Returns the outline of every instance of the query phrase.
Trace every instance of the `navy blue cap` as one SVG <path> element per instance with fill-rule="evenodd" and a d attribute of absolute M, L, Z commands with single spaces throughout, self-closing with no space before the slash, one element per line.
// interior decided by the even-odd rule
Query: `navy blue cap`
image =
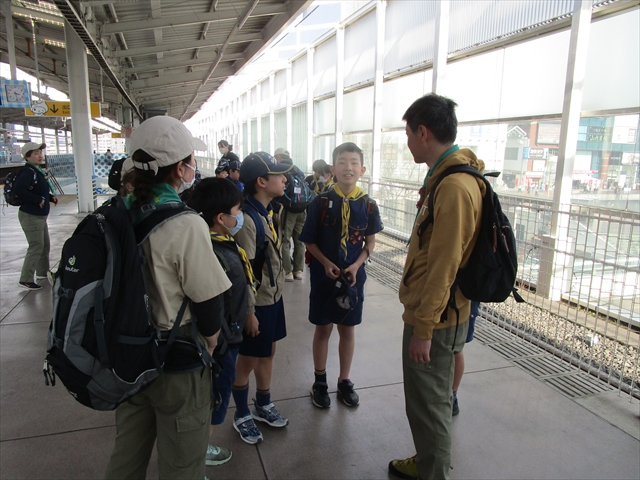
<path fill-rule="evenodd" d="M 347 310 L 353 310 L 358 303 L 358 295 L 357 286 L 350 286 L 350 280 L 344 275 L 342 273 L 336 281 L 332 293 L 334 299 L 340 308 Z"/>
<path fill-rule="evenodd" d="M 229 169 L 232 170 L 240 170 L 241 166 L 241 162 L 238 160 L 233 160 L 229 161 Z"/>
<path fill-rule="evenodd" d="M 223 158 L 218 162 L 218 166 L 215 170 L 215 174 L 218 174 L 224 170 L 229 170 L 229 162 L 227 159 Z"/>
<path fill-rule="evenodd" d="M 292 167 L 292 165 L 283 164 L 279 162 L 267 152 L 260 151 L 249 154 L 243 161 L 240 170 L 240 181 L 246 184 L 251 181 L 268 174 L 282 174 L 288 172 Z"/>

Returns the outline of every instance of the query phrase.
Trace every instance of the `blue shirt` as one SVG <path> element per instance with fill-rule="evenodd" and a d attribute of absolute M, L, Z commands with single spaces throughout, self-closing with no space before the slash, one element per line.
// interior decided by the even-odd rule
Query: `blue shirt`
<path fill-rule="evenodd" d="M 371 203 L 372 210 L 368 212 L 370 203 L 367 196 L 361 198 L 357 200 L 350 200 L 350 209 L 349 232 L 347 243 L 347 253 L 346 258 L 340 246 L 342 227 L 342 205 L 343 199 L 334 191 L 332 190 L 325 194 L 315 197 L 308 207 L 306 222 L 298 239 L 303 242 L 316 244 L 324 255 L 335 264 L 340 267 L 344 268 L 354 263 L 363 249 L 365 237 L 380 232 L 383 228 L 377 204 Z M 328 198 L 328 203 L 324 209 L 320 204 L 323 198 Z"/>

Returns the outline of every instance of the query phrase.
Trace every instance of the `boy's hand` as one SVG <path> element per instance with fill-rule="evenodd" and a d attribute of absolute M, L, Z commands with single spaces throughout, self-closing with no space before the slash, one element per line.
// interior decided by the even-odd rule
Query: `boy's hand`
<path fill-rule="evenodd" d="M 340 270 L 334 263 L 327 260 L 324 264 L 325 269 L 325 273 L 328 277 L 332 279 L 336 279 L 338 278 L 340 274 Z"/>
<path fill-rule="evenodd" d="M 260 333 L 259 328 L 259 322 L 255 314 L 249 314 L 246 318 L 244 330 L 249 336 L 254 337 Z"/>
<path fill-rule="evenodd" d="M 357 271 L 358 273 L 359 268 L 360 267 L 355 264 L 353 264 L 348 267 L 344 269 L 345 276 L 351 281 L 350 286 L 353 287 L 356 283 Z"/>

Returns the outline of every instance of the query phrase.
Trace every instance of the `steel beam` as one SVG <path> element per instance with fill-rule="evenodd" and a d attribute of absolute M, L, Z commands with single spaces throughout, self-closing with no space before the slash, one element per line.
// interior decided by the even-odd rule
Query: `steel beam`
<path fill-rule="evenodd" d="M 183 42 L 150 47 L 141 47 L 124 50 L 117 50 L 113 52 L 113 56 L 118 57 L 130 57 L 150 55 L 162 52 L 166 53 L 193 49 L 196 48 L 211 48 L 223 45 L 224 41 L 219 38 L 213 40 L 203 40 L 192 42 Z M 261 33 L 236 35 L 231 43 L 233 44 L 249 42 L 264 39 Z"/>
<path fill-rule="evenodd" d="M 149 65 L 142 65 L 135 67 L 126 69 L 124 73 L 131 74 L 156 71 L 160 69 L 167 69 L 203 65 L 209 65 L 213 63 L 217 60 L 217 54 L 212 57 L 180 60 L 172 61 L 168 61 L 161 63 Z M 230 61 L 234 61 L 243 58 L 243 54 L 225 54 L 222 60 L 223 62 Z"/>
<path fill-rule="evenodd" d="M 145 79 L 135 80 L 131 82 L 131 88 L 135 90 L 139 90 L 143 88 L 158 87 L 170 85 L 181 85 L 189 83 L 203 82 L 203 70 L 190 73 L 184 74 L 173 74 Z M 210 78 L 225 78 L 235 73 L 235 69 L 231 68 L 224 68 L 212 74 Z"/>
<path fill-rule="evenodd" d="M 199 14 L 193 14 L 175 17 L 168 17 L 146 20 L 148 21 L 124 21 L 116 23 L 110 23 L 104 24 L 101 28 L 101 34 L 104 35 L 132 31 L 138 31 L 166 27 L 173 27 L 215 22 L 236 20 L 238 16 L 238 12 L 234 9 L 228 7 L 227 9 Z M 261 5 L 254 9 L 251 15 L 252 17 L 263 16 L 268 16 L 287 13 L 288 8 L 287 4 L 275 5 Z"/>

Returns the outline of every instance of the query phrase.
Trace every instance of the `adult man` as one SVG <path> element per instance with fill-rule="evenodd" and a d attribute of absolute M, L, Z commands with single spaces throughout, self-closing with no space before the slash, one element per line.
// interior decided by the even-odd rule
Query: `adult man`
<path fill-rule="evenodd" d="M 285 205 L 282 223 L 283 232 L 281 250 L 285 272 L 285 282 L 292 282 L 294 279 L 301 280 L 303 271 L 305 247 L 303 242 L 298 240 L 306 219 L 306 212 L 295 213 L 287 210 Z M 303 172 L 296 166 L 293 163 L 289 152 L 281 147 L 275 150 L 274 157 L 281 163 L 289 165 L 293 165 L 291 172 L 304 178 Z M 291 261 L 290 244 L 291 238 L 293 238 L 294 251 L 293 252 L 293 266 Z"/>
<path fill-rule="evenodd" d="M 462 350 L 467 334 L 470 302 L 457 290 L 456 299 L 459 315 L 448 306 L 449 293 L 459 268 L 466 266 L 480 231 L 482 204 L 485 187 L 475 177 L 463 173 L 453 174 L 444 179 L 435 192 L 431 190 L 439 175 L 450 166 L 468 164 L 482 171 L 485 166 L 470 149 L 460 149 L 454 143 L 457 132 L 456 103 L 446 97 L 430 94 L 415 101 L 405 113 L 407 143 L 416 163 L 425 163 L 430 167 L 420 193 L 419 209 L 410 243 L 399 293 L 400 302 L 404 305 L 403 369 L 406 409 L 417 453 L 412 459 L 396 460 L 389 463 L 390 473 L 425 479 L 448 479 L 450 466 L 452 406 L 452 384 L 454 373 L 454 354 Z M 428 215 L 426 196 L 434 194 L 433 224 L 423 225 Z"/>

